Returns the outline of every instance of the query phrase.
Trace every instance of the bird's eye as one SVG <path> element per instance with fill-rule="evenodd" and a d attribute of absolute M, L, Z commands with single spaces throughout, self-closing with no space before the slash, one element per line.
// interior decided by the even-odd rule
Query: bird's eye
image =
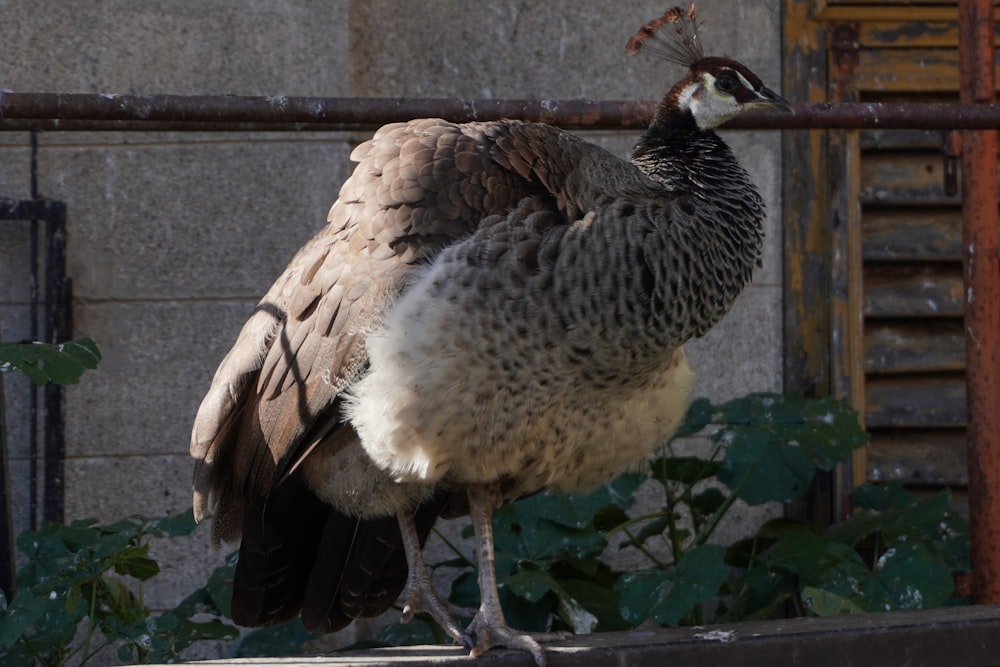
<path fill-rule="evenodd" d="M 736 79 L 732 76 L 728 74 L 723 74 L 716 79 L 716 85 L 717 89 L 725 93 L 731 94 L 735 92 L 738 85 Z"/>

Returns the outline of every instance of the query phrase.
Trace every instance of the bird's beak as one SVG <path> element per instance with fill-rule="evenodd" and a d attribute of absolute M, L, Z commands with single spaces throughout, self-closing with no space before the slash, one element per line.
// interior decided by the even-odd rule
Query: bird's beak
<path fill-rule="evenodd" d="M 772 108 L 794 113 L 794 109 L 792 105 L 781 96 L 772 90 L 766 87 L 762 87 L 757 93 L 757 99 L 751 102 L 751 106 L 755 108 Z"/>

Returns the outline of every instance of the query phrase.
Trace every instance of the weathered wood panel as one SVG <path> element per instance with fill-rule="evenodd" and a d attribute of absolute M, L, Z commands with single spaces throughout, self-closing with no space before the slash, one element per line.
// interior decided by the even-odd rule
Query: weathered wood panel
<path fill-rule="evenodd" d="M 866 385 L 866 427 L 871 428 L 898 427 L 908 428 L 963 427 L 966 422 L 965 382 L 963 374 L 939 374 L 941 375 L 895 376 L 869 376 Z"/>
<path fill-rule="evenodd" d="M 944 182 L 944 165 L 941 152 L 938 148 L 934 150 L 865 151 L 861 166 L 861 199 L 866 204 L 912 203 L 918 201 L 925 203 L 953 203 L 958 201 L 957 197 L 946 194 Z"/>
<path fill-rule="evenodd" d="M 875 150 L 902 149 L 910 150 L 921 149 L 932 151 L 940 151 L 942 144 L 942 135 L 940 131 L 934 130 L 863 130 L 861 134 L 861 146 L 864 151 Z M 937 100 L 914 99 L 913 94 L 908 94 L 894 101 L 911 103 L 912 102 L 941 101 Z M 946 101 L 958 101 L 957 96 Z M 883 100 L 884 96 L 879 96 L 879 100 Z"/>
<path fill-rule="evenodd" d="M 900 322 L 892 321 L 867 321 L 864 338 L 865 352 L 865 371 L 870 374 L 943 372 L 955 372 L 964 370 L 964 333 L 961 319 L 924 321 L 918 320 Z"/>
<path fill-rule="evenodd" d="M 884 21 L 862 23 L 859 27 L 859 44 L 864 48 L 957 48 L 958 40 L 957 21 L 906 21 L 902 22 Z"/>
<path fill-rule="evenodd" d="M 958 87 L 958 57 L 957 50 L 952 48 L 896 49 L 877 48 L 860 50 L 855 75 L 858 89 L 873 91 L 910 91 L 917 89 L 924 91 L 956 91 Z"/>
<path fill-rule="evenodd" d="M 866 317 L 957 317 L 963 314 L 963 282 L 960 264 L 945 262 L 923 264 L 882 263 L 865 265 L 864 274 L 864 313 Z"/>
<path fill-rule="evenodd" d="M 863 211 L 862 224 L 863 230 L 862 251 L 865 261 L 881 260 L 948 261 L 961 262 L 961 209 L 956 206 L 866 207 Z"/>
<path fill-rule="evenodd" d="M 910 485 L 951 486 L 965 486 L 968 482 L 966 449 L 967 445 L 965 432 L 962 428 L 949 430 L 879 431 L 872 432 L 868 450 L 868 478 L 873 481 L 902 481 Z"/>
<path fill-rule="evenodd" d="M 830 289 L 830 254 L 832 227 L 829 223 L 826 130 L 783 132 L 782 191 L 785 260 L 783 264 L 784 308 L 784 385 L 787 390 L 810 396 L 829 396 L 829 372 L 830 310 L 824 307 L 816 307 L 817 295 L 825 299 Z M 827 82 L 820 72 L 826 72 L 826 30 L 812 19 L 814 7 L 811 0 L 785 0 L 782 27 L 783 56 L 782 71 L 783 90 L 799 101 L 818 103 L 827 101 Z"/>

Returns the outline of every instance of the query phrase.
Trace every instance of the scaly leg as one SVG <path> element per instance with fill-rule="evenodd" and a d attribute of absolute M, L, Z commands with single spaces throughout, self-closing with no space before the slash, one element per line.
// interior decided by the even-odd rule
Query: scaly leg
<path fill-rule="evenodd" d="M 408 577 L 402 596 L 404 603 L 401 622 L 405 624 L 412 620 L 416 613 L 423 612 L 429 613 L 448 635 L 468 648 L 472 648 L 472 643 L 464 634 L 453 618 L 454 615 L 470 617 L 474 614 L 475 610 L 455 606 L 440 597 L 432 585 L 430 574 L 424 560 L 413 516 L 404 510 L 397 513 L 397 517 L 408 565 Z"/>
<path fill-rule="evenodd" d="M 499 492 L 488 486 L 469 486 L 468 493 L 470 513 L 475 531 L 479 574 L 478 579 L 481 601 L 478 613 L 465 631 L 465 635 L 470 645 L 475 634 L 476 640 L 471 652 L 472 657 L 478 657 L 494 646 L 501 646 L 528 651 L 533 657 L 538 667 L 545 667 L 546 660 L 539 642 L 558 641 L 567 638 L 565 633 L 543 633 L 529 634 L 510 628 L 507 624 L 500 604 L 495 569 L 495 558 L 493 542 L 492 515 L 500 500 Z"/>

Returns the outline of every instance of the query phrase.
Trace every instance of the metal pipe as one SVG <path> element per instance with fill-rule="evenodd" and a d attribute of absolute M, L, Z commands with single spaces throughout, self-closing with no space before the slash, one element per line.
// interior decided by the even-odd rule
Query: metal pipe
<path fill-rule="evenodd" d="M 0 130 L 88 131 L 93 130 L 158 131 L 328 131 L 366 130 L 388 123 L 423 117 L 438 117 L 457 122 L 479 121 L 512 118 L 576 128 L 641 128 L 647 126 L 657 104 L 651 101 L 337 98 L 81 94 L 1 92 L 0 97 Z M 764 112 L 747 114 L 730 122 L 726 127 L 766 129 L 1000 129 L 1000 106 L 989 104 L 846 103 L 799 105 L 795 114 Z"/>
<path fill-rule="evenodd" d="M 170 122 L 283 124 L 312 123 L 333 124 L 336 129 L 362 128 L 421 117 L 438 117 L 463 121 L 487 120 L 501 118 L 519 118 L 548 123 L 577 126 L 633 126 L 646 124 L 653 111 L 653 103 L 571 100 L 419 99 L 359 98 L 271 97 L 18 93 L 0 93 L 0 121 L 5 123 L 10 119 L 35 119 Z"/>
<path fill-rule="evenodd" d="M 963 264 L 966 292 L 964 308 L 965 322 L 970 535 L 973 602 L 979 604 L 1000 604 L 1000 413 L 1000 256 L 997 190 L 997 132 L 993 129 L 962 132 L 963 223 Z M 959 23 L 960 99 L 963 104 L 992 106 L 995 96 L 993 0 L 959 0 Z"/>

